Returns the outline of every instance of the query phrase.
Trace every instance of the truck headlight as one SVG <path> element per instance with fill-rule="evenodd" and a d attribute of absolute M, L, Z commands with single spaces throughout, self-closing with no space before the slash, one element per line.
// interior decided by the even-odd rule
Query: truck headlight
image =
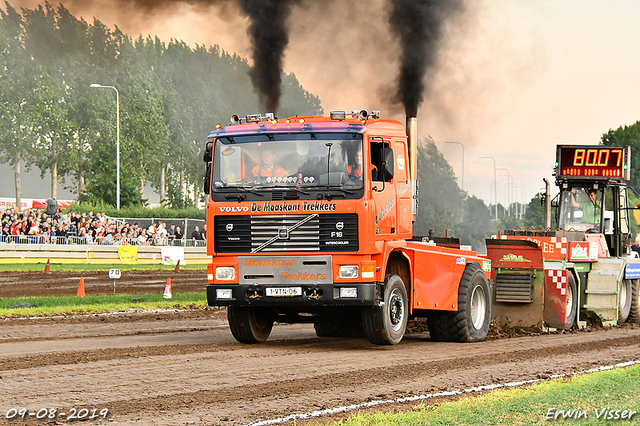
<path fill-rule="evenodd" d="M 235 271 L 234 267 L 222 266 L 224 267 L 216 267 L 216 279 L 219 280 L 233 280 L 235 277 Z"/>
<path fill-rule="evenodd" d="M 216 289 L 216 299 L 232 299 L 232 289 Z"/>
<path fill-rule="evenodd" d="M 339 277 L 345 279 L 355 279 L 359 277 L 359 269 L 358 265 L 340 265 L 339 270 Z"/>

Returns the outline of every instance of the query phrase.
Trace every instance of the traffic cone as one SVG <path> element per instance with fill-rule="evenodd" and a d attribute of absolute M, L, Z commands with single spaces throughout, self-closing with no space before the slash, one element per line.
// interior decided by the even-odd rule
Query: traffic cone
<path fill-rule="evenodd" d="M 77 292 L 77 297 L 83 297 L 85 296 L 85 292 L 84 279 L 82 276 L 80 279 L 79 286 Z"/>
<path fill-rule="evenodd" d="M 45 267 L 44 273 L 48 274 L 52 273 L 50 271 L 50 259 L 48 259 Z"/>
<path fill-rule="evenodd" d="M 172 297 L 172 291 L 171 282 L 171 278 L 168 278 L 167 281 L 164 291 L 163 298 L 166 299 L 171 299 Z"/>
<path fill-rule="evenodd" d="M 180 260 L 178 260 L 174 270 L 174 272 L 179 272 L 180 270 Z"/>

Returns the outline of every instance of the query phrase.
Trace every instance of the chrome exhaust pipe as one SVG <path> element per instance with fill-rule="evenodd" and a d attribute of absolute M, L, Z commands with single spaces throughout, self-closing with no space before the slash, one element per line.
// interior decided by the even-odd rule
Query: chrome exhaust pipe
<path fill-rule="evenodd" d="M 418 193 L 417 170 L 417 117 L 407 117 L 406 122 L 407 140 L 409 156 L 410 182 L 411 180 L 412 196 L 413 200 L 412 205 L 412 220 L 415 222 L 418 211 Z"/>

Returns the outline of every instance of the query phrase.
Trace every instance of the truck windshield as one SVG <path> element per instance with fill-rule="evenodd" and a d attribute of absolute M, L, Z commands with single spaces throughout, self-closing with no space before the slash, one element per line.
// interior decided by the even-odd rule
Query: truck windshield
<path fill-rule="evenodd" d="M 339 133 L 305 133 L 303 134 L 271 134 L 225 137 L 218 137 L 214 143 L 214 158 L 213 191 L 219 191 L 239 187 L 256 190 L 278 187 L 307 190 L 333 188 L 348 190 L 355 190 L 363 188 L 363 138 L 361 134 Z"/>
<path fill-rule="evenodd" d="M 566 230 L 585 231 L 593 229 L 600 230 L 601 216 L 602 196 L 602 192 L 593 189 L 581 188 L 571 188 L 560 193 L 559 228 Z"/>

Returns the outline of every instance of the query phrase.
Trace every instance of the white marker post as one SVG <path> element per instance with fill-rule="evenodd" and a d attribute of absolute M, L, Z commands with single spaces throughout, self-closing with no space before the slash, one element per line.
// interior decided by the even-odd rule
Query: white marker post
<path fill-rule="evenodd" d="M 116 284 L 116 280 L 121 278 L 121 271 L 118 269 L 110 269 L 109 272 L 109 278 L 114 280 L 114 294 L 115 296 Z"/>

